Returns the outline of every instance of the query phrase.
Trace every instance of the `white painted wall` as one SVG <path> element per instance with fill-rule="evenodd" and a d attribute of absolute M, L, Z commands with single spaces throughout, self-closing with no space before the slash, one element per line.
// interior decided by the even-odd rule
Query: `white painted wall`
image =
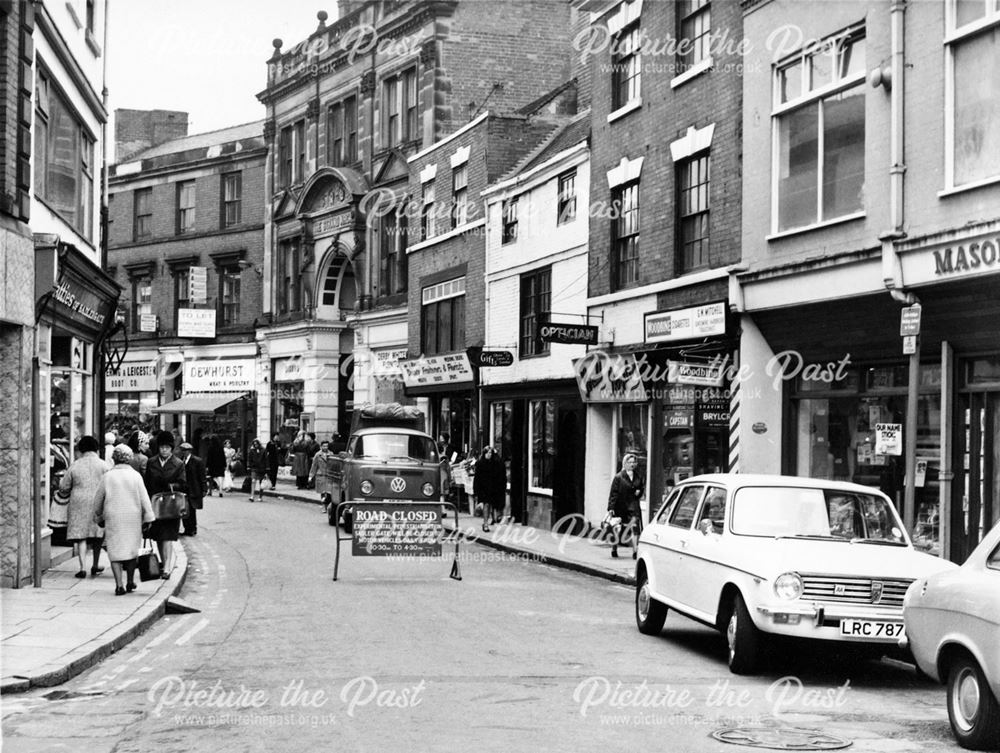
<path fill-rule="evenodd" d="M 740 458 L 740 469 L 742 473 L 779 473 L 781 469 L 782 423 L 782 384 L 774 385 L 775 376 L 767 376 L 766 369 L 767 363 L 775 354 L 749 315 L 743 315 L 740 348 L 741 377 L 740 384 L 741 419 L 739 434 Z"/>

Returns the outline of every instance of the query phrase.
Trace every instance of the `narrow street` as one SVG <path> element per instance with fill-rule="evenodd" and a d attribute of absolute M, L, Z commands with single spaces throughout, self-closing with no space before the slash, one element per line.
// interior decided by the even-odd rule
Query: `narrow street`
<path fill-rule="evenodd" d="M 719 635 L 673 614 L 660 638 L 642 637 L 633 626 L 631 590 L 602 580 L 514 559 L 482 546 L 463 547 L 462 582 L 448 579 L 450 559 L 403 563 L 374 558 L 343 560 L 338 583 L 332 580 L 334 533 L 313 504 L 274 501 L 251 505 L 243 496 L 207 499 L 199 536 L 185 540 L 192 564 L 182 596 L 201 613 L 168 616 L 127 648 L 66 684 L 3 699 L 3 740 L 6 751 L 253 751 L 329 750 L 358 751 L 430 750 L 599 751 L 668 747 L 678 751 L 735 750 L 709 736 L 719 729 L 757 723 L 813 729 L 851 743 L 857 751 L 954 751 L 940 689 L 920 682 L 909 667 L 888 662 L 851 666 L 809 651 L 757 678 L 736 678 L 728 673 Z"/>

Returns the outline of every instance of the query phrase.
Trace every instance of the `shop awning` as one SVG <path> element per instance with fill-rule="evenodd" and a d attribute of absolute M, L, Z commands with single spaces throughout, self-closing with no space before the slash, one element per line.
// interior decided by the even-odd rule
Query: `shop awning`
<path fill-rule="evenodd" d="M 153 408 L 151 412 L 173 414 L 210 413 L 232 402 L 245 396 L 247 392 L 219 392 L 217 393 L 194 393 L 184 396 L 178 400 Z"/>

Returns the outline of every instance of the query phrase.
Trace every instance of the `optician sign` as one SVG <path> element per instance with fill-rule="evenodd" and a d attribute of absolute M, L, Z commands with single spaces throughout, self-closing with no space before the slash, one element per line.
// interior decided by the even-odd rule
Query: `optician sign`
<path fill-rule="evenodd" d="M 255 390 L 255 362 L 253 358 L 248 359 L 198 360 L 186 361 L 184 365 L 183 387 L 185 393 L 200 392 L 225 391 L 230 392 Z"/>
<path fill-rule="evenodd" d="M 692 339 L 726 334 L 726 302 L 717 302 L 701 306 L 665 312 L 646 313 L 644 320 L 645 341 L 649 343 Z"/>

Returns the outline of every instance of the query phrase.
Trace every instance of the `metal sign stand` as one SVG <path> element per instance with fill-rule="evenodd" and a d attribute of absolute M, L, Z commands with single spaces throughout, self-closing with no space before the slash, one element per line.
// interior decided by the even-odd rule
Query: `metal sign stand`
<path fill-rule="evenodd" d="M 341 541 L 353 541 L 353 533 L 346 536 L 342 535 L 339 524 L 343 508 L 348 507 L 356 508 L 366 506 L 371 506 L 385 504 L 381 502 L 375 503 L 355 502 L 341 502 L 336 505 L 335 519 L 338 523 L 337 529 L 335 562 L 333 580 L 338 581 L 339 566 L 341 547 Z M 462 580 L 458 558 L 460 545 L 458 509 L 454 503 L 442 502 L 433 504 L 439 504 L 443 507 L 448 507 L 454 512 L 455 528 L 454 536 L 455 544 L 454 558 L 449 577 L 458 581 Z"/>

